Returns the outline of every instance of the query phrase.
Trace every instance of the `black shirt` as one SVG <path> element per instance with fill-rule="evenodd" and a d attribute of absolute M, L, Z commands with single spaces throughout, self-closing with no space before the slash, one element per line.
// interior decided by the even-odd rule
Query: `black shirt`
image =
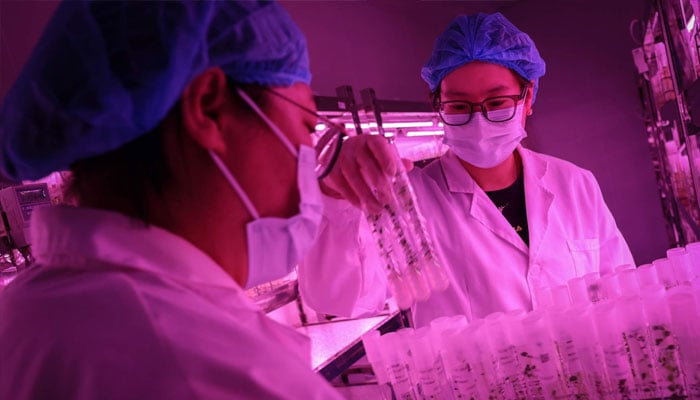
<path fill-rule="evenodd" d="M 514 183 L 507 188 L 495 191 L 485 192 L 491 200 L 502 213 L 507 220 L 513 227 L 527 245 L 529 246 L 529 239 L 525 201 L 524 184 L 524 180 L 522 172 Z"/>

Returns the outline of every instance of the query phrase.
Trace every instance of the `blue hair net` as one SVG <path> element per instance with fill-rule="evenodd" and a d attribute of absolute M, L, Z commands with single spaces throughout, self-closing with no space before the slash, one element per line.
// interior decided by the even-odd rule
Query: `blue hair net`
<path fill-rule="evenodd" d="M 22 72 L 6 97 L 0 113 L 0 171 L 15 180 L 40 178 L 55 170 L 65 169 L 75 161 L 111 151 L 155 128 L 177 101 L 187 84 L 197 75 L 212 66 L 219 66 L 231 80 L 241 83 L 287 86 L 297 82 L 310 83 L 310 75 L 305 37 L 282 7 L 271 1 L 126 1 L 92 2 L 70 0 L 59 5 Z"/>
<path fill-rule="evenodd" d="M 534 95 L 537 93 L 539 78 L 545 74 L 545 64 L 531 38 L 517 28 L 500 13 L 490 14 L 479 13 L 474 15 L 456 17 L 442 34 L 436 39 L 431 57 L 421 71 L 421 76 L 428 84 L 431 91 L 435 92 L 443 78 L 454 70 L 465 64 L 476 60 L 501 65 L 510 69 L 529 81 L 535 80 Z"/>

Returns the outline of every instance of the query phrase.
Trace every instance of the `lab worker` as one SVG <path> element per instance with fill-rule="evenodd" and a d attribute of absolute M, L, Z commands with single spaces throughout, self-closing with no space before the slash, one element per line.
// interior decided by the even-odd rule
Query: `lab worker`
<path fill-rule="evenodd" d="M 72 169 L 70 193 L 77 206 L 58 206 L 35 210 L 31 220 L 31 238 L 36 262 L 0 293 L 0 399 L 330 399 L 341 398 L 325 380 L 311 370 L 309 338 L 271 320 L 246 296 L 243 288 L 285 276 L 310 247 L 320 222 L 322 206 L 317 174 L 328 165 L 319 165 L 309 134 L 316 122 L 305 38 L 281 6 L 270 1 L 208 2 L 103 2 L 69 1 L 60 4 L 0 110 L 0 166 L 3 174 L 16 180 L 41 178 L 54 170 Z"/>
<path fill-rule="evenodd" d="M 589 273 L 607 274 L 619 265 L 635 263 L 592 173 L 566 161 L 526 149 L 520 143 L 526 136 L 526 122 L 532 112 L 539 81 L 545 72 L 545 64 L 532 40 L 500 14 L 457 16 L 437 39 L 432 54 L 420 73 L 433 93 L 435 110 L 443 121 L 448 152 L 422 169 L 413 168 L 409 174 L 418 202 L 450 280 L 449 288 L 412 307 L 416 326 L 425 325 L 436 317 L 463 314 L 471 320 L 482 318 L 493 312 L 536 308 L 545 302 L 548 289 Z M 375 213 L 388 201 L 388 176 L 393 176 L 398 164 L 384 138 L 365 135 L 351 138 L 344 143 L 336 167 L 322 184 L 326 204 L 319 239 L 300 267 L 301 291 L 307 302 L 319 312 L 341 315 L 361 315 L 374 313 L 383 306 L 387 291 L 381 259 L 360 209 Z"/>

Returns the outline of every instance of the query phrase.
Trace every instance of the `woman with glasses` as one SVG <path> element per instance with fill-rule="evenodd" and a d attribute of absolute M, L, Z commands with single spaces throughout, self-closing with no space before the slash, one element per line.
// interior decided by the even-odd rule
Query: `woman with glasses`
<path fill-rule="evenodd" d="M 605 275 L 621 264 L 634 264 L 631 253 L 603 199 L 599 186 L 591 173 L 563 160 L 537 153 L 519 145 L 526 136 L 526 119 L 531 115 L 539 80 L 545 71 L 545 64 L 530 38 L 498 13 L 456 17 L 437 39 L 432 55 L 420 73 L 433 93 L 433 104 L 444 125 L 447 153 L 421 170 L 415 168 L 409 173 L 422 210 L 452 282 L 448 289 L 413 307 L 415 324 L 421 326 L 439 316 L 463 314 L 472 319 L 482 318 L 493 312 L 536 308 L 547 302 L 547 288 L 566 284 L 569 279 L 594 272 Z M 386 290 L 385 280 L 373 241 L 357 208 L 378 211 L 386 200 L 387 180 L 397 167 L 383 138 L 365 135 L 351 138 L 344 143 L 337 164 L 321 185 L 332 198 L 327 200 L 319 241 L 300 268 L 301 290 L 307 301 L 319 311 L 332 314 L 357 315 L 375 312 L 382 306 Z"/>
<path fill-rule="evenodd" d="M 311 369 L 310 338 L 268 318 L 242 289 L 288 275 L 313 242 L 320 221 L 322 203 L 318 177 L 324 173 L 310 135 L 316 124 L 305 37 L 281 6 L 271 1 L 163 2 L 96 2 L 72 0 L 60 3 L 31 57 L 0 108 L 0 172 L 16 180 L 40 178 L 56 170 L 72 169 L 71 193 L 77 205 L 35 209 L 31 219 L 32 245 L 37 264 L 20 274 L 0 295 L 0 399 L 340 399 L 341 395 Z"/>

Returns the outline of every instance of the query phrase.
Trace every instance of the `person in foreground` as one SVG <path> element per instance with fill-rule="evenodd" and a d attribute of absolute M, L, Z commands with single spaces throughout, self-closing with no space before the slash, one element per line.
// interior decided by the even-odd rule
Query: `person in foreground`
<path fill-rule="evenodd" d="M 271 320 L 247 298 L 242 288 L 285 276 L 311 245 L 321 218 L 321 195 L 317 178 L 319 166 L 309 133 L 316 124 L 305 38 L 280 5 L 267 1 L 198 2 L 103 2 L 69 1 L 60 4 L 23 71 L 5 100 L 0 115 L 0 167 L 4 175 L 18 180 L 35 179 L 69 167 L 73 176 L 70 191 L 78 206 L 58 206 L 36 210 L 30 223 L 35 263 L 0 294 L 0 399 L 328 399 L 341 398 L 327 382 L 311 370 L 309 338 Z"/>
<path fill-rule="evenodd" d="M 420 72 L 433 94 L 433 104 L 443 123 L 448 152 L 422 169 L 414 168 L 409 173 L 418 201 L 450 279 L 449 289 L 413 306 L 414 322 L 419 327 L 437 317 L 463 314 L 470 320 L 482 318 L 493 312 L 532 309 L 541 305 L 548 289 L 589 273 L 607 274 L 621 264 L 635 264 L 630 251 L 603 199 L 599 186 L 591 173 L 566 161 L 525 149 L 519 144 L 526 135 L 526 122 L 532 111 L 539 80 L 545 73 L 545 64 L 530 37 L 518 29 L 500 13 L 462 16 L 455 18 L 437 39 L 431 57 Z M 388 179 L 396 170 L 397 164 L 383 137 L 364 135 L 351 138 L 344 143 L 336 167 L 322 183 L 326 205 L 319 239 L 300 267 L 300 290 L 307 302 L 319 312 L 338 315 L 360 315 L 376 313 L 383 306 L 387 290 L 382 264 L 360 209 L 376 212 L 388 200 Z"/>

